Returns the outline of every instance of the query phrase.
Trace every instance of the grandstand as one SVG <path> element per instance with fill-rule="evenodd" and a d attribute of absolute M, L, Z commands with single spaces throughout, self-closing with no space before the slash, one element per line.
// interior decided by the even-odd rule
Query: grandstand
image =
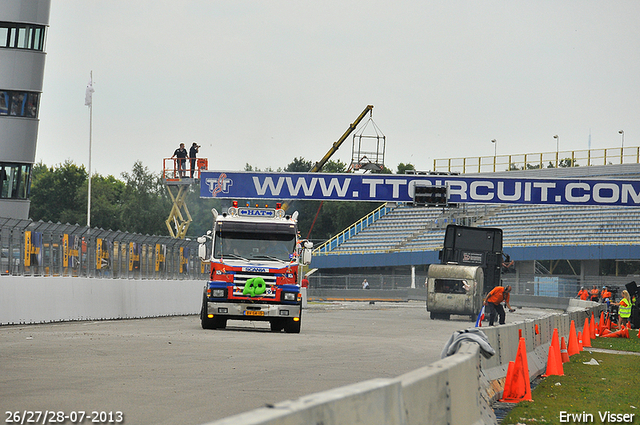
<path fill-rule="evenodd" d="M 319 269 L 315 275 L 317 280 L 333 275 L 354 274 L 360 276 L 379 274 L 383 281 L 390 274 L 395 276 L 412 274 L 411 280 L 401 279 L 407 285 L 423 281 L 429 263 L 438 263 L 438 252 L 442 247 L 445 229 L 448 224 L 501 228 L 503 232 L 504 249 L 516 262 L 516 274 L 507 277 L 517 284 L 531 282 L 539 275 L 551 275 L 539 262 L 546 260 L 571 260 L 576 271 L 570 280 L 576 285 L 617 284 L 630 281 L 628 276 L 599 276 L 599 260 L 635 261 L 640 259 L 640 208 L 635 207 L 575 205 L 507 205 L 463 204 L 456 208 L 432 208 L 386 204 L 386 212 L 356 232 L 350 228 L 315 250 L 312 267 Z M 640 167 L 637 163 L 607 166 L 533 170 L 509 172 L 512 176 L 545 177 L 597 177 L 635 179 L 640 178 Z M 505 175 L 503 173 L 490 173 L 483 176 Z"/>

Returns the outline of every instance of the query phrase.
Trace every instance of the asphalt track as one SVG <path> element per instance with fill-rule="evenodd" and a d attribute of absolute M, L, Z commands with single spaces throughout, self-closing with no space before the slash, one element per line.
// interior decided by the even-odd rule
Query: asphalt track
<path fill-rule="evenodd" d="M 311 304 L 304 310 L 301 334 L 270 333 L 267 322 L 230 322 L 226 330 L 202 330 L 197 316 L 170 317 L 133 320 L 61 323 L 0 327 L 0 408 L 5 422 L 9 411 L 116 412 L 123 412 L 126 424 L 164 424 L 197 425 L 273 403 L 373 378 L 392 378 L 439 360 L 443 346 L 454 331 L 474 326 L 467 317 L 455 316 L 449 321 L 430 321 L 423 302 L 379 303 L 352 302 Z M 507 322 L 518 321 L 543 315 L 546 310 L 520 309 L 514 314 L 507 313 Z"/>

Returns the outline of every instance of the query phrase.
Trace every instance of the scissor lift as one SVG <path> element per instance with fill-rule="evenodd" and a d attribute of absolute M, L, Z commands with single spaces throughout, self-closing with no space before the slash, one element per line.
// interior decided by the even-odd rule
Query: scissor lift
<path fill-rule="evenodd" d="M 197 165 L 192 178 L 190 169 L 178 170 L 178 160 L 174 158 L 164 158 L 163 163 L 162 180 L 172 200 L 172 208 L 168 218 L 165 223 L 172 238 L 177 239 L 184 239 L 192 219 L 186 204 L 186 198 L 188 194 L 190 186 L 199 184 L 200 180 L 200 171 L 208 168 L 208 158 L 196 158 Z M 189 159 L 186 159 L 185 165 L 190 166 Z"/>

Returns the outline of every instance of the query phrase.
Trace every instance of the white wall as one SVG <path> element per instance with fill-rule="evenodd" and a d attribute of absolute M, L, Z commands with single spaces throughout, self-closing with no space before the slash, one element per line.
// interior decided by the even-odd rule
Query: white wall
<path fill-rule="evenodd" d="M 42 323 L 60 321 L 135 318 L 195 314 L 200 311 L 204 280 L 138 280 L 116 279 L 94 279 L 73 277 L 41 277 L 1 276 L 0 281 L 0 324 Z"/>

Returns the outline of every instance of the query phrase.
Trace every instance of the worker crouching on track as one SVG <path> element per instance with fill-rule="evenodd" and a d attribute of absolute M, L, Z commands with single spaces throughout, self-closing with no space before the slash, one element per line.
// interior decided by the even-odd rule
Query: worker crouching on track
<path fill-rule="evenodd" d="M 490 291 L 485 298 L 484 303 L 488 312 L 489 322 L 489 326 L 493 326 L 497 314 L 499 317 L 499 324 L 505 324 L 505 318 L 506 314 L 502 305 L 503 300 L 511 313 L 516 310 L 511 307 L 509 302 L 511 289 L 511 286 L 501 287 L 503 286 L 497 286 Z"/>

